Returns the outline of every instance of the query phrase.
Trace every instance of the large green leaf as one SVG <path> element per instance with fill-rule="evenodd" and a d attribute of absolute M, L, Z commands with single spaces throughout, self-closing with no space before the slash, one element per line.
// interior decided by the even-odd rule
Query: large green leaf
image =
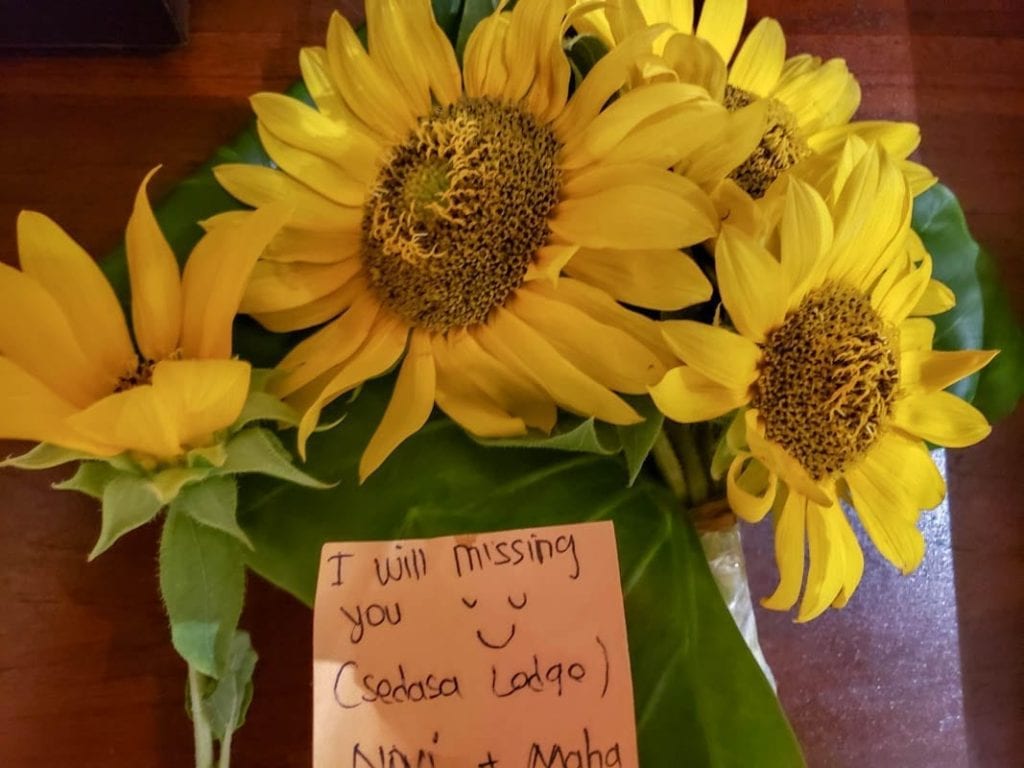
<path fill-rule="evenodd" d="M 621 465 L 609 458 L 539 449 L 485 448 L 467 438 L 452 422 L 437 418 L 397 450 L 361 487 L 357 482 L 357 460 L 385 407 L 391 382 L 373 382 L 349 407 L 348 418 L 337 428 L 311 438 L 309 471 L 341 482 L 329 491 L 316 491 L 252 478 L 243 484 L 239 510 L 240 521 L 256 547 L 246 554 L 251 568 L 308 603 L 312 600 L 321 547 L 324 542 L 419 537 L 608 519 L 615 522 L 628 625 L 642 765 L 646 768 L 689 766 L 793 766 L 802 764 L 798 747 L 772 691 L 743 642 L 718 593 L 695 533 L 666 491 L 644 478 L 628 489 Z"/>
<path fill-rule="evenodd" d="M 951 391 L 973 402 L 991 421 L 996 421 L 1011 413 L 1024 393 L 1024 331 L 1014 317 L 1007 295 L 991 258 L 970 235 L 962 209 L 954 194 L 944 185 L 936 185 L 915 200 L 913 225 L 934 259 L 934 277 L 949 286 L 956 294 L 957 304 L 953 309 L 937 317 L 935 345 L 937 349 L 998 349 L 1002 352 L 986 369 L 954 386 Z"/>

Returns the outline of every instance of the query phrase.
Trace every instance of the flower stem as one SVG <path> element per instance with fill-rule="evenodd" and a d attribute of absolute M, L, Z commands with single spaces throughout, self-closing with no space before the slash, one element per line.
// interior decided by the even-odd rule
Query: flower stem
<path fill-rule="evenodd" d="M 691 506 L 698 506 L 707 501 L 710 491 L 707 469 L 704 459 L 698 446 L 696 433 L 697 425 L 680 425 L 674 433 L 674 444 L 685 476 L 689 485 L 689 499 Z"/>
<path fill-rule="evenodd" d="M 652 449 L 652 455 L 667 485 L 677 499 L 683 500 L 687 499 L 687 485 L 685 473 L 672 444 L 663 429 L 658 435 Z"/>
<path fill-rule="evenodd" d="M 188 677 L 192 718 L 194 729 L 195 753 L 195 768 L 213 768 L 213 742 L 211 730 L 204 714 L 202 706 L 201 680 L 200 673 L 190 664 L 188 670 Z"/>

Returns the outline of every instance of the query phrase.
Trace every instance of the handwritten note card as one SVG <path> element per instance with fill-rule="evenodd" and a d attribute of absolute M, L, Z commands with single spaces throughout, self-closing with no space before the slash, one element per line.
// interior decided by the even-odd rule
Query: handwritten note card
<path fill-rule="evenodd" d="M 322 550 L 314 622 L 314 768 L 638 768 L 631 678 L 613 524 L 594 523 L 474 535 L 388 542 L 328 543 Z"/>

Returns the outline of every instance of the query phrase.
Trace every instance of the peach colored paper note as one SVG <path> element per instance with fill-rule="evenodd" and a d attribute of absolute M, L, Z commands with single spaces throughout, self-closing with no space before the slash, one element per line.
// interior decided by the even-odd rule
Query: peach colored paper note
<path fill-rule="evenodd" d="M 638 768 L 632 685 L 613 523 L 604 522 L 417 540 L 326 544 L 322 550 L 314 620 L 314 768 Z"/>

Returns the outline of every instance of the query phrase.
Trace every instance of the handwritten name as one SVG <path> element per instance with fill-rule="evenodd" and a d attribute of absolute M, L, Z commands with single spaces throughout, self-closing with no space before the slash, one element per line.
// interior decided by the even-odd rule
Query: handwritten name
<path fill-rule="evenodd" d="M 583 728 L 582 743 L 575 748 L 556 743 L 547 748 L 533 742 L 528 759 L 527 768 L 615 768 L 621 766 L 620 746 L 617 742 L 604 749 L 593 745 L 589 729 Z"/>
<path fill-rule="evenodd" d="M 334 697 L 337 704 L 344 709 L 354 709 L 365 704 L 381 703 L 392 704 L 419 703 L 461 695 L 459 679 L 457 675 L 445 676 L 432 673 L 423 676 L 408 678 L 403 664 L 397 666 L 397 678 L 371 673 L 361 675 L 357 662 L 350 660 L 340 666 L 334 683 Z"/>

